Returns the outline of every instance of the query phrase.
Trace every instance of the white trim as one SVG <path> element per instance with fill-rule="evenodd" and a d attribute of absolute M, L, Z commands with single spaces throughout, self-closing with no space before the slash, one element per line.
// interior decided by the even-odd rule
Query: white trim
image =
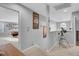
<path fill-rule="evenodd" d="M 28 48 L 23 50 L 23 51 L 27 51 L 32 48 L 35 47 L 40 48 L 40 46 L 36 44 L 32 46 L 31 46 Z"/>
<path fill-rule="evenodd" d="M 42 49 L 39 45 L 36 44 L 28 48 L 23 50 L 22 52 L 24 53 L 34 47 L 38 48 L 45 53 L 47 54 L 45 55 L 51 55 L 48 50 L 46 50 Z"/>
<path fill-rule="evenodd" d="M 5 22 L 16 23 L 18 24 L 18 20 L 16 21 L 12 20 L 0 19 L 0 22 Z"/>
<path fill-rule="evenodd" d="M 75 24 L 75 17 L 76 19 L 75 15 L 73 20 L 74 22 L 74 46 L 76 46 L 76 35 Z"/>

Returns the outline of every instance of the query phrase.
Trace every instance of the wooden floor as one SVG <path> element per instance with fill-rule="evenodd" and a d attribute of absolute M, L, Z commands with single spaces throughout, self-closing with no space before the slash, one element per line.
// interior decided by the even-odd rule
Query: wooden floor
<path fill-rule="evenodd" d="M 18 49 L 11 44 L 3 44 L 5 45 L 1 45 L 0 48 L 0 56 L 24 56 L 24 54 Z"/>

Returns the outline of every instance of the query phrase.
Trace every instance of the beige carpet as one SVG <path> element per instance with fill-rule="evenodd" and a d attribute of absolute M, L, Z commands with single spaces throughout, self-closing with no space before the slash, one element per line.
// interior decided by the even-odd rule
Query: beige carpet
<path fill-rule="evenodd" d="M 67 48 L 63 49 L 65 48 L 61 49 L 52 51 L 50 51 L 50 55 L 53 56 L 79 56 L 79 46 L 76 46 L 71 48 Z"/>
<path fill-rule="evenodd" d="M 27 49 L 23 51 L 26 56 L 48 56 L 48 52 L 45 51 L 36 46 L 31 47 L 33 48 Z"/>

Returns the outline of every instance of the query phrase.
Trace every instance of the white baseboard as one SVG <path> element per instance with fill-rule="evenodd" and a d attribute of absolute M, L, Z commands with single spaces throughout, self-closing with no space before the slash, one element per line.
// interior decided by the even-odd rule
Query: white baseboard
<path fill-rule="evenodd" d="M 27 51 L 32 48 L 36 47 L 47 52 L 49 52 L 55 48 L 57 46 L 58 42 L 57 42 L 53 45 L 52 46 L 52 47 L 46 50 L 45 50 L 38 45 L 39 44 L 34 44 L 34 45 L 29 47 L 29 48 L 23 50 L 23 51 Z M 71 47 L 74 47 L 72 46 L 74 45 L 70 44 Z"/>
<path fill-rule="evenodd" d="M 27 48 L 22 51 L 27 51 L 32 48 L 36 47 L 43 50 L 38 44 L 34 44 L 34 45 Z"/>

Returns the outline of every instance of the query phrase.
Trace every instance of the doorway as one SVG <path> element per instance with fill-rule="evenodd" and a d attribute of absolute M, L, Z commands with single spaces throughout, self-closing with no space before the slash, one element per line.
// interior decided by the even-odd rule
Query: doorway
<path fill-rule="evenodd" d="M 18 32 L 19 34 L 18 21 L 18 12 L 12 9 L 7 8 L 0 6 L 0 45 L 10 43 L 14 45 L 15 47 L 19 48 L 19 41 L 18 36 L 19 38 Z"/>
<path fill-rule="evenodd" d="M 76 45 L 79 46 L 79 31 L 76 31 Z"/>

